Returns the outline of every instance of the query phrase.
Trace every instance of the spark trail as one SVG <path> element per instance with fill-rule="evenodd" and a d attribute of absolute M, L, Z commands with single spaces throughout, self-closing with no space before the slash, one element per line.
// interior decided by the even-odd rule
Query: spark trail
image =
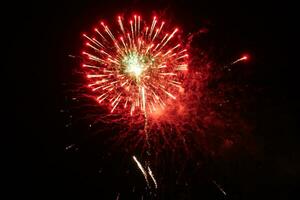
<path fill-rule="evenodd" d="M 144 177 L 147 184 L 148 188 L 150 188 L 149 179 L 148 177 L 149 175 L 152 180 L 155 186 L 155 189 L 159 188 L 158 187 L 157 182 L 153 173 L 148 163 L 147 166 L 147 171 L 145 169 L 142 165 L 137 159 L 135 156 L 132 156 L 133 159 L 137 165 L 139 169 L 142 173 Z M 148 171 L 148 173 L 146 172 Z"/>
<path fill-rule="evenodd" d="M 134 155 L 133 157 L 132 157 L 135 162 L 142 173 L 144 177 L 148 187 L 149 187 L 149 183 L 147 173 L 141 164 Z"/>
<path fill-rule="evenodd" d="M 231 65 L 233 65 L 239 62 L 248 60 L 249 58 L 250 57 L 246 55 L 244 56 L 243 56 L 240 58 L 231 63 Z"/>

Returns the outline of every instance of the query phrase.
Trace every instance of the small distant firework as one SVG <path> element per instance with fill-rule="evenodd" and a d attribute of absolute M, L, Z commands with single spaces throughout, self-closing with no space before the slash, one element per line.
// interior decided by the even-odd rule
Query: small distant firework
<path fill-rule="evenodd" d="M 83 35 L 86 41 L 83 53 L 85 59 L 82 65 L 88 81 L 88 87 L 95 93 L 95 98 L 100 104 L 105 105 L 109 108 L 111 113 L 129 113 L 132 115 L 135 113 L 152 113 L 163 109 L 167 106 L 169 99 L 175 100 L 177 94 L 182 90 L 181 81 L 182 77 L 188 66 L 187 61 L 188 56 L 187 51 L 181 43 L 179 37 L 175 37 L 179 29 L 176 28 L 169 30 L 164 21 L 160 22 L 155 16 L 150 26 L 138 15 L 134 15 L 132 19 L 128 22 L 123 22 L 123 18 L 120 15 L 117 20 L 118 22 L 119 30 L 111 29 L 102 21 L 94 30 L 93 36 Z"/>

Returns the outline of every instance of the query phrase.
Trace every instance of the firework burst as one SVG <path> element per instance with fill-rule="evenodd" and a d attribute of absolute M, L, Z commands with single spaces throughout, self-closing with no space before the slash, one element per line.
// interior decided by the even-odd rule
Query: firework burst
<path fill-rule="evenodd" d="M 123 18 L 119 16 L 117 20 L 118 31 L 112 31 L 103 21 L 94 29 L 94 33 L 91 37 L 84 33 L 85 45 L 83 53 L 84 57 L 82 66 L 86 74 L 89 88 L 93 91 L 94 97 L 98 103 L 109 108 L 111 113 L 128 113 L 131 115 L 143 113 L 149 113 L 150 115 L 165 109 L 169 102 L 176 99 L 177 94 L 182 90 L 182 81 L 184 74 L 188 67 L 187 62 L 188 55 L 177 34 L 179 28 L 168 29 L 164 21 L 159 21 L 155 16 L 148 27 L 147 22 L 143 21 L 139 15 L 134 15 L 129 22 L 125 22 Z"/>
<path fill-rule="evenodd" d="M 226 141 L 230 144 L 234 142 L 235 133 L 243 129 L 241 120 L 238 116 L 238 109 L 233 107 L 239 104 L 238 99 L 228 98 L 234 95 L 233 89 L 238 87 L 229 82 L 224 82 L 219 78 L 227 75 L 233 66 L 249 59 L 249 55 L 242 56 L 224 66 L 214 62 L 205 50 L 199 49 L 195 39 L 199 39 L 207 32 L 201 30 L 188 36 L 184 39 L 181 38 L 179 29 L 155 17 L 148 24 L 139 15 L 133 15 L 130 20 L 120 16 L 117 17 L 116 22 L 109 26 L 107 22 L 99 22 L 91 34 L 83 34 L 84 43 L 80 75 L 84 74 L 84 83 L 79 95 L 86 97 L 78 108 L 83 109 L 91 131 L 101 133 L 104 139 L 129 152 L 138 156 L 137 152 L 141 152 L 141 158 L 150 151 L 153 159 L 165 151 L 175 151 L 189 156 L 193 156 L 190 150 L 195 149 L 209 154 L 213 152 L 222 152 L 223 144 L 215 145 L 216 138 Z M 187 53 L 193 55 L 189 57 Z"/>

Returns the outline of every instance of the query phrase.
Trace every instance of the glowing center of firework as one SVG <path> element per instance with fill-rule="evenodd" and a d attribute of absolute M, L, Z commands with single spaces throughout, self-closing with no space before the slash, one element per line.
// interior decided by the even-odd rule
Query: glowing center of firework
<path fill-rule="evenodd" d="M 128 75 L 133 76 L 137 79 L 139 79 L 141 75 L 145 70 L 146 68 L 143 62 L 142 58 L 140 58 L 138 54 L 134 53 L 132 53 L 124 58 L 123 63 L 124 63 L 125 71 Z"/>

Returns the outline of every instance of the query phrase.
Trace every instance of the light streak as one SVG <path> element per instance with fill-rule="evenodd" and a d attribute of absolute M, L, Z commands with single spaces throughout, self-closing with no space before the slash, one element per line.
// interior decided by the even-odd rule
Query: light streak
<path fill-rule="evenodd" d="M 212 182 L 213 182 L 222 193 L 225 197 L 227 194 L 226 193 L 220 185 L 216 183 L 217 182 L 213 180 Z"/>
<path fill-rule="evenodd" d="M 150 167 L 148 165 L 148 172 L 150 176 L 152 179 L 152 180 L 154 183 L 156 190 L 158 187 L 158 186 L 155 178 Z"/>
<path fill-rule="evenodd" d="M 243 56 L 240 58 L 231 63 L 231 65 L 232 65 L 245 60 L 248 60 L 249 56 L 245 55 L 246 56 Z"/>
<path fill-rule="evenodd" d="M 148 187 L 149 187 L 149 183 L 147 173 L 141 164 L 134 155 L 133 157 L 132 157 L 135 162 L 142 173 L 144 177 Z"/>

